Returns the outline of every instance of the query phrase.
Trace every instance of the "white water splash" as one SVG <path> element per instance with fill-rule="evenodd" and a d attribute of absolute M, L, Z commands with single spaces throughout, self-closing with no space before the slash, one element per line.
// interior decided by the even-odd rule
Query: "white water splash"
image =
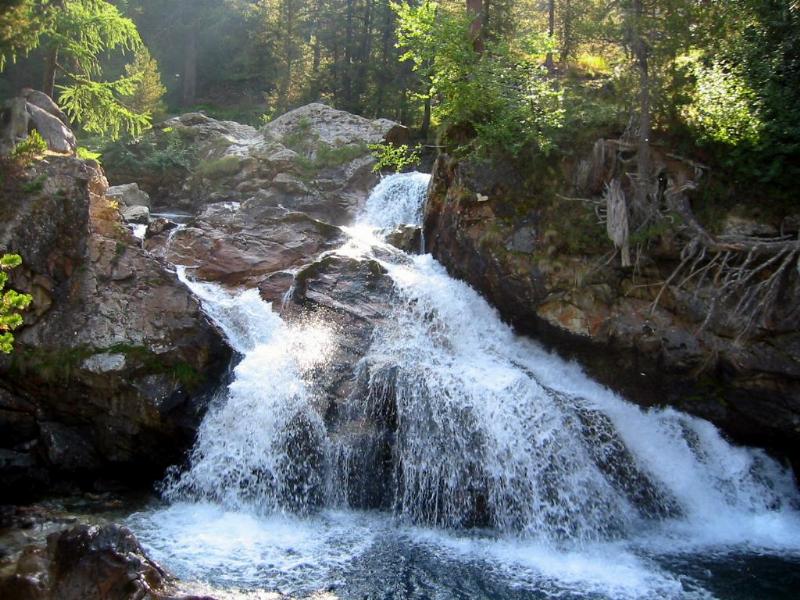
<path fill-rule="evenodd" d="M 190 468 L 168 479 L 164 488 L 165 497 L 174 500 L 185 498 L 202 498 L 215 501 L 226 507 L 267 513 L 284 509 L 305 512 L 320 504 L 323 484 L 326 434 L 322 419 L 312 405 L 313 399 L 306 385 L 306 378 L 311 370 L 323 366 L 332 344 L 331 332 L 321 323 L 312 322 L 290 326 L 283 322 L 260 297 L 256 289 L 233 294 L 214 284 L 193 282 L 188 279 L 184 269 L 178 269 L 179 276 L 201 300 L 205 311 L 221 328 L 235 350 L 243 355 L 221 405 L 212 409 L 202 423 L 190 459 Z"/>
<path fill-rule="evenodd" d="M 393 507 L 400 524 L 388 517 L 347 511 L 302 518 L 279 514 L 285 510 L 305 512 L 347 496 L 341 489 L 365 481 L 338 465 L 307 384 L 313 369 L 324 369 L 335 338 L 319 323 L 287 326 L 253 290 L 233 295 L 214 285 L 186 281 L 243 358 L 224 401 L 204 419 L 188 470 L 168 484 L 168 498 L 207 500 L 199 505 L 181 501 L 168 508 L 135 515 L 130 522 L 148 548 L 182 577 L 204 579 L 218 586 L 276 590 L 301 595 L 342 586 L 344 597 L 369 597 L 395 585 L 424 591 L 416 597 L 500 597 L 515 590 L 529 590 L 533 597 L 684 598 L 714 597 L 689 576 L 666 571 L 658 562 L 666 554 L 748 552 L 800 557 L 800 500 L 789 473 L 761 451 L 731 446 L 711 424 L 670 409 L 643 411 L 588 378 L 577 365 L 562 360 L 514 333 L 472 288 L 451 278 L 431 256 L 408 257 L 386 245 L 374 232 L 404 222 L 419 223 L 427 177 L 418 174 L 389 177 L 372 193 L 361 219 L 338 254 L 381 261 L 395 284 L 398 302 L 361 363 L 370 393 L 354 400 L 369 420 L 387 419 L 393 441 Z M 467 524 L 492 527 L 487 535 L 456 529 Z M 463 591 L 469 577 L 475 577 L 481 594 Z M 498 592 L 486 592 L 483 586 L 497 584 Z M 454 528 L 446 532 L 426 525 Z"/>
<path fill-rule="evenodd" d="M 357 219 L 357 224 L 365 225 L 371 228 L 391 228 L 403 224 L 420 224 L 422 215 L 422 204 L 419 199 L 424 198 L 430 179 L 429 175 L 421 173 L 411 173 L 407 174 L 395 174 L 384 178 L 376 187 L 369 197 L 362 213 Z"/>

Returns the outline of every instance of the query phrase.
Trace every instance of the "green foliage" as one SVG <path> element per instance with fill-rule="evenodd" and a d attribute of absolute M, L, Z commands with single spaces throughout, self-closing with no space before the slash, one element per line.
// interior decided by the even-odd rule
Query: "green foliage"
<path fill-rule="evenodd" d="M 23 166 L 28 166 L 38 157 L 44 154 L 48 148 L 47 144 L 38 131 L 34 129 L 29 134 L 27 138 L 16 145 L 10 154 L 11 158 L 19 162 Z"/>
<path fill-rule="evenodd" d="M 696 80 L 695 88 L 690 91 L 690 101 L 683 109 L 683 116 L 688 124 L 697 131 L 700 141 L 716 142 L 733 146 L 740 144 L 756 145 L 759 141 L 763 125 L 761 120 L 758 96 L 742 75 L 735 67 L 717 61 L 706 67 L 698 58 L 689 63 L 689 67 Z"/>
<path fill-rule="evenodd" d="M 129 176 L 163 174 L 175 171 L 192 171 L 197 161 L 195 149 L 181 135 L 179 131 L 168 128 L 163 130 L 150 132 L 141 139 L 135 142 L 119 140 L 106 143 L 101 150 L 104 162 L 108 168 L 118 172 L 124 172 Z"/>
<path fill-rule="evenodd" d="M 552 133 L 562 122 L 561 95 L 548 78 L 546 70 L 535 57 L 542 47 L 533 47 L 532 38 L 522 40 L 521 46 L 515 47 L 502 41 L 488 43 L 485 52 L 475 52 L 469 33 L 470 16 L 465 13 L 453 13 L 442 10 L 437 2 L 424 1 L 420 6 L 393 4 L 399 20 L 398 35 L 399 45 L 406 51 L 400 59 L 412 62 L 422 79 L 431 82 L 426 96 L 436 99 L 434 117 L 447 126 L 470 126 L 476 133 L 470 150 L 485 154 L 497 152 L 517 157 L 525 149 L 534 147 L 546 152 L 552 147 Z"/>
<path fill-rule="evenodd" d="M 94 151 L 89 148 L 83 146 L 79 146 L 76 151 L 77 157 L 86 160 L 91 160 L 100 163 L 102 158 L 101 152 Z"/>
<path fill-rule="evenodd" d="M 74 85 L 60 86 L 61 93 L 59 99 L 61 105 L 72 118 L 80 122 L 85 131 L 109 136 L 112 140 L 118 139 L 123 131 L 134 136 L 140 135 L 150 124 L 150 116 L 137 113 L 120 103 L 118 97 L 133 94 L 136 82 L 133 78 L 122 78 L 112 82 L 98 82 L 84 80 Z"/>
<path fill-rule="evenodd" d="M 34 194 L 43 190 L 44 184 L 47 180 L 47 174 L 42 174 L 30 181 L 23 183 L 20 188 L 23 193 L 30 194 Z"/>
<path fill-rule="evenodd" d="M 135 89 L 133 93 L 123 97 L 124 104 L 137 114 L 149 115 L 151 119 L 163 117 L 165 110 L 163 98 L 167 91 L 162 82 L 157 63 L 145 46 L 141 46 L 136 49 L 134 60 L 125 67 L 126 75 L 135 81 Z"/>
<path fill-rule="evenodd" d="M 50 24 L 53 14 L 53 4 L 48 0 L 0 0 L 0 72 L 4 69 L 9 61 L 15 62 L 20 55 L 25 55 L 39 45 L 41 36 Z"/>
<path fill-rule="evenodd" d="M 143 46 L 134 22 L 122 16 L 118 8 L 103 0 L 64 0 L 42 25 L 30 47 L 42 44 L 48 57 L 53 80 L 59 72 L 61 79 L 59 105 L 88 132 L 107 134 L 114 140 L 124 131 L 133 135 L 139 135 L 150 123 L 150 116 L 125 104 L 124 99 L 135 94 L 138 86 L 143 80 L 144 73 L 131 71 L 128 75 L 112 80 L 103 80 L 103 58 L 111 51 L 125 52 L 134 51 Z"/>
<path fill-rule="evenodd" d="M 0 259 L 0 297 L 2 301 L 0 305 L 0 351 L 7 354 L 13 351 L 14 336 L 12 332 L 24 323 L 20 312 L 28 308 L 32 300 L 31 296 L 27 294 L 22 294 L 12 289 L 4 290 L 8 280 L 8 271 L 21 265 L 22 261 L 21 256 L 14 254 L 4 254 Z"/>
<path fill-rule="evenodd" d="M 411 149 L 407 144 L 397 146 L 387 143 L 385 144 L 373 144 L 368 146 L 377 162 L 373 167 L 373 172 L 378 172 L 387 169 L 392 169 L 399 172 L 418 165 L 421 159 L 419 148 Z"/>

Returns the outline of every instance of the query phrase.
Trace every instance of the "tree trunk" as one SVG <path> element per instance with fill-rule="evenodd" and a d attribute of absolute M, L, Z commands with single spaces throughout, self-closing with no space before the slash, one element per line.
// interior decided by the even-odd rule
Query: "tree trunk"
<path fill-rule="evenodd" d="M 187 36 L 184 51 L 184 64 L 183 83 L 182 104 L 184 107 L 196 104 L 197 84 L 197 38 L 195 29 L 190 26 Z"/>
<path fill-rule="evenodd" d="M 637 144 L 637 179 L 636 192 L 634 200 L 634 208 L 638 213 L 648 213 L 648 191 L 651 167 L 650 150 L 651 122 L 651 107 L 649 71 L 649 49 L 643 29 L 644 10 L 642 0 L 632 0 L 633 15 L 632 48 L 639 75 L 640 116 L 639 121 L 639 134 Z"/>
<path fill-rule="evenodd" d="M 555 31 L 555 0 L 548 0 L 548 37 L 551 44 L 553 43 Z M 555 67 L 554 62 L 553 53 L 550 49 L 547 53 L 545 61 L 545 66 L 549 72 L 553 72 Z"/>
<path fill-rule="evenodd" d="M 424 141 L 427 141 L 429 136 L 431 121 L 431 100 L 430 96 L 426 96 L 424 103 L 424 110 L 423 119 L 421 127 L 421 136 Z"/>
<path fill-rule="evenodd" d="M 375 108 L 375 115 L 379 116 L 383 114 L 384 107 L 383 107 L 385 91 L 390 75 L 389 67 L 392 37 L 394 30 L 393 11 L 385 7 L 385 18 L 382 30 L 382 50 L 381 69 L 377 79 L 377 84 Z"/>
<path fill-rule="evenodd" d="M 473 43 L 473 47 L 476 52 L 482 53 L 485 48 L 483 37 L 483 0 L 466 0 L 467 11 L 474 15 L 470 28 L 470 33 Z"/>
<path fill-rule="evenodd" d="M 560 57 L 560 63 L 564 65 L 572 53 L 574 43 L 573 40 L 573 19 L 574 17 L 572 7 L 571 0 L 564 0 L 561 15 L 563 24 L 562 29 Z"/>
<path fill-rule="evenodd" d="M 45 62 L 44 74 L 41 91 L 53 98 L 55 90 L 55 84 L 57 68 L 58 54 L 58 48 L 54 46 L 47 51 Z"/>
<path fill-rule="evenodd" d="M 346 14 L 346 28 L 345 37 L 344 60 L 342 75 L 342 87 L 345 110 L 351 110 L 352 106 L 352 78 L 353 36 L 353 26 L 354 0 L 346 0 L 347 5 Z"/>

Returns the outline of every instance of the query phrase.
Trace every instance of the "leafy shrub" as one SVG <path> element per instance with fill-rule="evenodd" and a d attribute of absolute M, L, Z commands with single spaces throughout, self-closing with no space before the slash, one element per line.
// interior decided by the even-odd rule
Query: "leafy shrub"
<path fill-rule="evenodd" d="M 378 172 L 385 169 L 393 169 L 397 172 L 401 172 L 405 169 L 418 165 L 421 159 L 420 153 L 418 148 L 412 149 L 405 145 L 396 146 L 388 143 L 386 144 L 373 144 L 369 146 L 377 162 L 373 167 L 373 172 Z"/>
<path fill-rule="evenodd" d="M 24 322 L 20 312 L 26 309 L 32 301 L 32 297 L 27 294 L 22 294 L 12 289 L 3 291 L 8 280 L 8 270 L 18 267 L 22 263 L 21 256 L 14 254 L 4 254 L 0 259 L 0 351 L 7 354 L 13 351 L 14 338 L 12 331 L 18 328 Z"/>
<path fill-rule="evenodd" d="M 46 152 L 48 148 L 47 143 L 37 130 L 33 130 L 26 139 L 18 143 L 11 152 L 11 158 L 20 162 L 25 166 L 29 165 L 36 157 L 40 156 Z"/>

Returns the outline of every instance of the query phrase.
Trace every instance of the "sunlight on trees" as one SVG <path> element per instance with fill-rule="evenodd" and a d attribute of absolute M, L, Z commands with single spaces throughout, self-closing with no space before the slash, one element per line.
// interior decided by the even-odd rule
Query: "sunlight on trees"
<path fill-rule="evenodd" d="M 4 290 L 8 280 L 8 271 L 21 265 L 22 261 L 21 256 L 14 254 L 3 254 L 0 258 L 0 292 L 2 301 L 0 305 L 0 351 L 7 354 L 13 351 L 14 336 L 12 332 L 24 323 L 20 312 L 25 310 L 31 304 L 32 298 L 29 294 L 22 294 L 12 289 Z"/>

